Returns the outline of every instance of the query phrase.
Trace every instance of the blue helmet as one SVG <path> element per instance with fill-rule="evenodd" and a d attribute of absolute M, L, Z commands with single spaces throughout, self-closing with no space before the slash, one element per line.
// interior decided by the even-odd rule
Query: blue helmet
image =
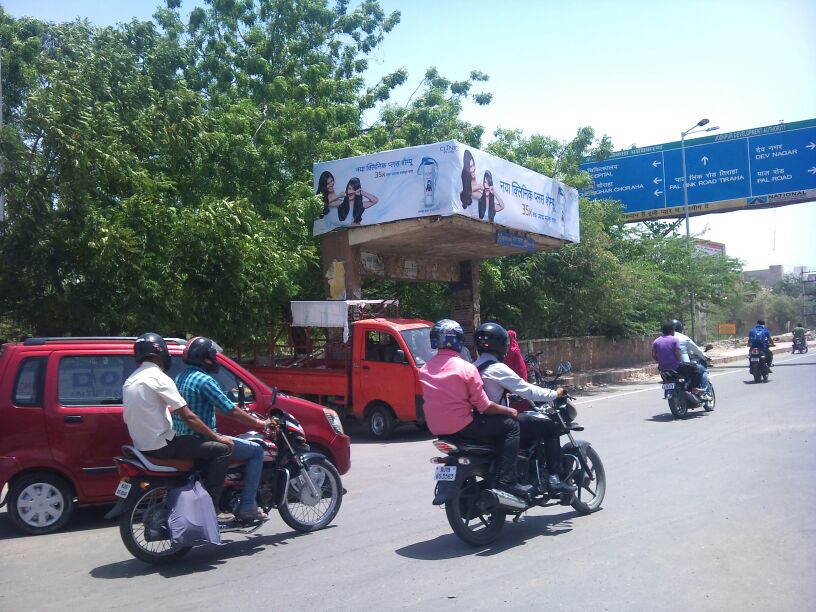
<path fill-rule="evenodd" d="M 430 332 L 430 343 L 432 349 L 436 349 L 447 348 L 459 352 L 462 348 L 464 344 L 464 333 L 462 328 L 456 321 L 449 319 L 441 319 L 435 323 Z"/>

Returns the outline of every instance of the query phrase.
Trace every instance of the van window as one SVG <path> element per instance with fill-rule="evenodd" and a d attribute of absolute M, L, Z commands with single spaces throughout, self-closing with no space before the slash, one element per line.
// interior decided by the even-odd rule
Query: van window
<path fill-rule="evenodd" d="M 47 358 L 44 357 L 25 358 L 21 363 L 14 386 L 13 397 L 13 402 L 15 406 L 32 407 L 41 407 L 43 395 L 44 375 Z"/>
<path fill-rule="evenodd" d="M 369 361 L 377 361 L 393 363 L 397 361 L 397 350 L 399 350 L 399 346 L 396 339 L 390 334 L 386 332 L 376 331 L 367 331 L 366 339 L 365 359 Z"/>
<path fill-rule="evenodd" d="M 122 405 L 122 385 L 127 378 L 137 367 L 134 357 L 127 355 L 95 355 L 93 356 L 78 356 L 64 357 L 60 360 L 58 378 L 58 401 L 62 406 L 103 405 Z"/>

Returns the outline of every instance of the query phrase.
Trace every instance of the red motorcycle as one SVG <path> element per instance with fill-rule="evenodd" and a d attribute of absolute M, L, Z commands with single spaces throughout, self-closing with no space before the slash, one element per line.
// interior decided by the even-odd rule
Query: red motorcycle
<path fill-rule="evenodd" d="M 344 493 L 339 473 L 323 454 L 310 451 L 301 425 L 293 416 L 277 408 L 269 414 L 273 424 L 265 433 L 249 432 L 239 437 L 261 445 L 264 450 L 264 460 L 256 504 L 266 512 L 275 508 L 287 525 L 300 532 L 315 531 L 328 526 L 339 511 Z M 123 446 L 123 455 L 115 458 L 121 478 L 116 494 L 121 499 L 105 518 L 120 518 L 120 535 L 126 548 L 138 559 L 153 564 L 165 563 L 179 558 L 188 553 L 191 547 L 176 545 L 171 540 L 168 522 L 171 509 L 168 503 L 170 489 L 184 485 L 194 472 L 193 460 L 162 460 L 146 456 L 131 446 Z M 245 461 L 230 465 L 218 510 L 236 512 L 243 481 Z M 253 533 L 265 523 L 255 520 L 237 520 L 217 526 L 220 532 Z"/>

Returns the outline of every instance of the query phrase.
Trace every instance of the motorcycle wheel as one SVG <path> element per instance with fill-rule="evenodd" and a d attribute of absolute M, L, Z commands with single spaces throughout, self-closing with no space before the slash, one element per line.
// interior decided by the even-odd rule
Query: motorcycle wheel
<path fill-rule="evenodd" d="M 671 412 L 674 418 L 682 418 L 687 415 L 688 409 L 684 398 L 676 394 L 674 394 L 668 398 L 668 404 Z M 681 389 L 680 393 L 682 394 L 683 390 Z"/>
<path fill-rule="evenodd" d="M 484 512 L 478 507 L 478 503 L 484 491 L 490 488 L 487 482 L 482 475 L 474 473 L 462 482 L 459 488 L 445 504 L 446 515 L 451 528 L 458 537 L 466 543 L 472 546 L 484 546 L 494 541 L 505 524 L 506 512 L 500 509 L 495 509 L 489 512 Z"/>
<path fill-rule="evenodd" d="M 577 468 L 567 476 L 566 481 L 578 487 L 571 504 L 575 510 L 584 514 L 589 514 L 597 511 L 600 507 L 605 495 L 606 479 L 604 467 L 597 452 L 591 446 L 586 449 L 586 461 L 591 475 L 586 474 L 576 459 Z"/>
<path fill-rule="evenodd" d="M 170 510 L 167 504 L 168 487 L 160 486 L 148 490 L 140 494 L 120 517 L 120 535 L 125 546 L 132 555 L 142 561 L 152 564 L 163 564 L 180 558 L 188 553 L 192 547 L 175 545 L 170 541 L 167 525 Z M 164 534 L 165 538 L 148 540 L 146 536 L 149 529 L 152 533 Z"/>
<path fill-rule="evenodd" d="M 709 412 L 715 410 L 716 398 L 715 391 L 713 385 L 709 381 L 709 394 L 711 395 L 712 399 L 708 401 L 704 402 L 704 410 Z"/>
<path fill-rule="evenodd" d="M 752 371 L 753 375 L 753 378 L 755 383 L 759 383 L 762 377 L 762 376 L 758 369 L 756 369 Z"/>
<path fill-rule="evenodd" d="M 342 500 L 342 486 L 340 476 L 335 467 L 325 457 L 308 461 L 307 465 L 308 473 L 318 492 L 316 497 L 303 474 L 289 481 L 283 504 L 279 508 L 280 516 L 289 527 L 301 532 L 311 532 L 327 527 L 338 513 Z"/>

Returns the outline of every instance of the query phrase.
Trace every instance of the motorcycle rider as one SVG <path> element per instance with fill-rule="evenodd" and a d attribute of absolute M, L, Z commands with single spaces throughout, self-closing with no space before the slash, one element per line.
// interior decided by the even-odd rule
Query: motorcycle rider
<path fill-rule="evenodd" d="M 540 402 L 550 401 L 565 396 L 565 390 L 559 386 L 555 391 L 530 384 L 502 361 L 507 355 L 510 337 L 507 331 L 501 326 L 495 323 L 485 323 L 480 326 L 474 336 L 474 343 L 479 353 L 479 357 L 474 363 L 482 377 L 486 394 L 491 401 L 501 404 L 506 403 L 508 393 L 517 395 L 528 400 Z M 518 417 L 522 438 L 532 440 L 543 439 L 550 473 L 548 477 L 548 487 L 550 492 L 555 494 L 574 493 L 576 488 L 561 481 L 557 471 L 562 464 L 562 455 L 559 441 L 560 433 L 558 425 L 550 419 L 532 418 L 521 410 Z M 528 410 L 533 407 L 528 404 Z"/>
<path fill-rule="evenodd" d="M 221 351 L 220 347 L 210 339 L 205 337 L 194 337 L 188 342 L 183 351 L 182 359 L 189 366 L 177 376 L 176 383 L 180 393 L 185 399 L 193 412 L 214 431 L 216 431 L 216 408 L 223 414 L 248 427 L 262 432 L 269 425 L 270 421 L 257 419 L 240 409 L 236 409 L 233 403 L 222 390 L 213 375 L 219 371 L 217 353 Z M 268 520 L 267 514 L 257 506 L 256 499 L 263 463 L 263 448 L 259 445 L 240 438 L 230 437 L 233 447 L 231 460 L 246 461 L 243 486 L 237 511 L 238 520 Z M 178 431 L 186 433 L 188 427 L 174 416 L 174 422 Z"/>
<path fill-rule="evenodd" d="M 459 352 L 464 342 L 464 332 L 458 322 L 448 319 L 441 319 L 434 324 L 430 336 L 431 348 L 438 349 L 437 355 L 428 360 L 420 369 L 419 376 L 423 389 L 423 410 L 429 430 L 436 436 L 455 435 L 492 444 L 500 443 L 499 461 L 500 469 L 497 488 L 514 495 L 526 495 L 531 491 L 531 486 L 518 483 L 516 467 L 516 458 L 519 445 L 519 425 L 516 419 L 517 411 L 490 401 L 485 392 L 481 376 L 475 366 L 460 357 Z"/>
<path fill-rule="evenodd" d="M 799 340 L 804 344 L 806 340 L 806 331 L 802 323 L 797 323 L 797 326 L 793 330 L 793 340 L 794 348 L 796 345 L 796 341 Z"/>
<path fill-rule="evenodd" d="M 652 346 L 652 357 L 658 364 L 659 371 L 674 370 L 685 378 L 693 379 L 696 375 L 696 369 L 689 363 L 683 363 L 681 359 L 681 349 L 679 340 L 675 336 L 675 331 L 673 321 L 662 321 L 661 328 L 662 335 L 655 339 Z"/>
<path fill-rule="evenodd" d="M 148 332 L 138 337 L 134 344 L 134 356 L 139 366 L 124 382 L 122 391 L 123 417 L 134 446 L 146 456 L 164 459 L 193 459 L 206 461 L 206 476 L 205 485 L 213 500 L 214 506 L 218 514 L 218 502 L 223 486 L 233 443 L 230 438 L 220 435 L 210 428 L 190 409 L 171 378 L 165 372 L 170 368 L 171 358 L 164 339 L 156 333 Z M 184 425 L 184 431 L 198 435 L 185 435 L 173 427 L 174 422 Z M 232 519 L 231 513 L 221 519 Z"/>
<path fill-rule="evenodd" d="M 696 375 L 692 385 L 701 389 L 700 397 L 704 400 L 710 400 L 709 389 L 708 372 L 706 366 L 709 359 L 696 343 L 689 337 L 682 332 L 684 328 L 681 321 L 675 319 L 672 321 L 675 331 L 675 336 L 680 343 L 681 353 L 681 361 L 684 363 L 690 363 L 695 367 Z M 697 357 L 696 361 L 692 361 L 692 356 Z"/>
<path fill-rule="evenodd" d="M 769 331 L 765 326 L 765 320 L 759 319 L 756 326 L 749 331 L 748 338 L 748 346 L 751 348 L 757 348 L 764 353 L 769 372 L 772 372 L 771 368 L 773 360 L 773 353 L 769 347 L 776 346 Z"/>

